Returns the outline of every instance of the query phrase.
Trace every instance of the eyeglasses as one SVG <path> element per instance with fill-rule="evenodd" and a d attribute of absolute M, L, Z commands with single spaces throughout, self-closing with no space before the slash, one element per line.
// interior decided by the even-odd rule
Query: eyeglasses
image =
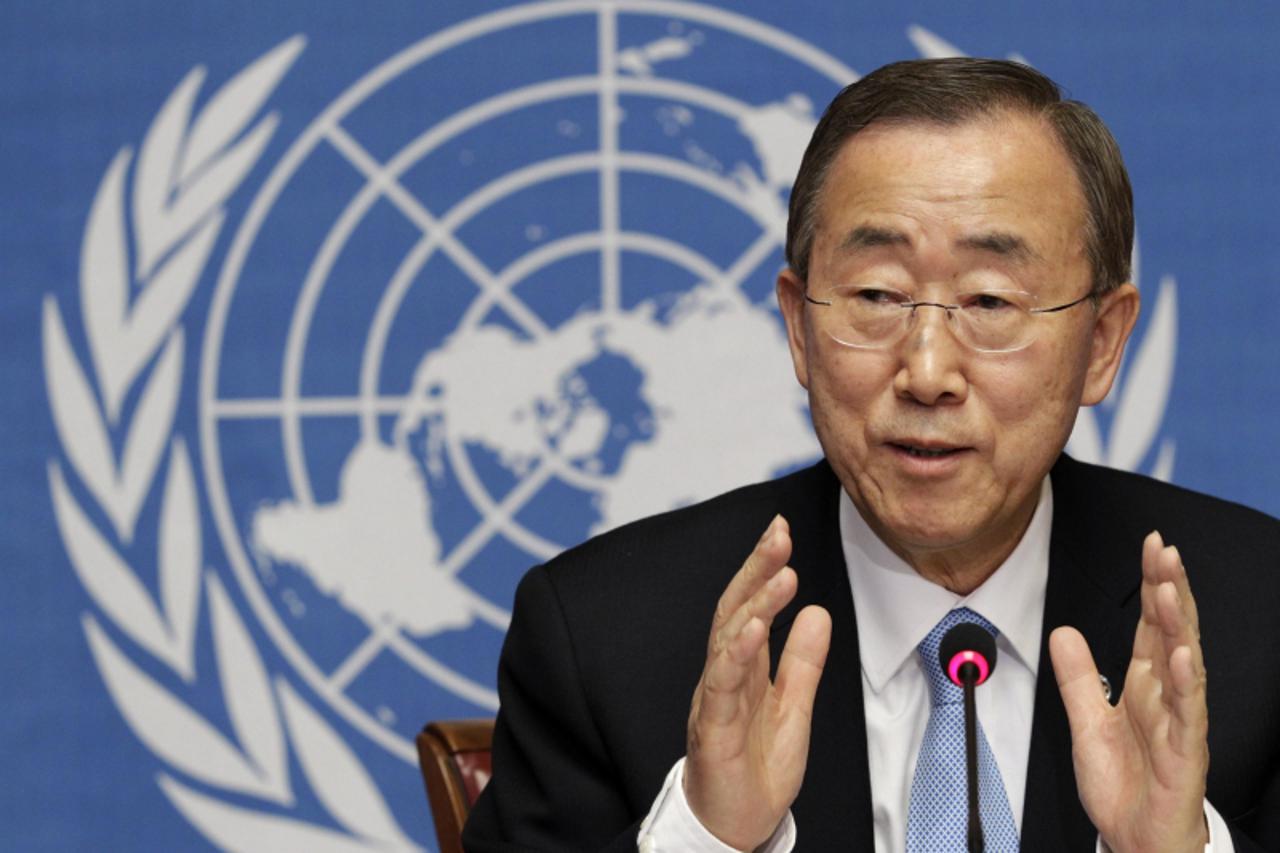
<path fill-rule="evenodd" d="M 824 300 L 814 299 L 806 292 L 805 299 L 812 304 L 832 308 L 836 324 L 828 332 L 838 343 L 857 348 L 874 349 L 892 346 L 902 339 L 910 328 L 918 307 L 936 307 L 944 310 L 952 332 L 961 343 L 979 352 L 998 353 L 1022 349 L 1034 340 L 1037 315 L 1061 312 L 1080 304 L 1095 295 L 1092 291 L 1069 303 L 1045 308 L 1035 307 L 1036 297 L 1022 291 L 990 290 L 956 295 L 956 304 L 915 301 L 902 292 L 881 287 L 855 286 L 833 288 Z"/>

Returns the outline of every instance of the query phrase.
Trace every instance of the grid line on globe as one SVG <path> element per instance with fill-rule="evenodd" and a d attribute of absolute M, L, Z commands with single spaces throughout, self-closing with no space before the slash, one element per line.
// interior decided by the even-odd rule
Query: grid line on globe
<path fill-rule="evenodd" d="M 593 532 L 806 463 L 818 454 L 770 296 L 785 227 L 785 194 L 813 122 L 812 107 L 855 73 L 811 45 L 746 17 L 697 4 L 564 2 L 518 6 L 459 24 L 417 43 L 371 71 L 316 118 L 274 167 L 240 227 L 218 279 L 202 356 L 199 406 L 202 455 L 211 511 L 234 572 L 259 622 L 288 661 L 337 712 L 387 751 L 411 763 L 422 694 L 393 698 L 408 666 L 442 716 L 495 710 L 492 674 L 513 585 L 525 568 Z M 434 112 L 421 92 L 467 63 L 492 63 L 508 40 L 547 27 L 594 33 L 592 67 L 547 79 L 481 82 L 451 111 Z M 760 104 L 725 81 L 695 81 L 700 50 L 760 50 L 769 60 L 778 95 Z M 793 402 L 768 422 L 745 425 L 735 412 L 765 389 Z M 280 456 L 279 470 L 235 468 L 236 452 Z M 529 162 L 498 163 L 495 149 L 514 138 L 529 145 Z M 751 377 L 749 388 L 707 387 L 731 366 Z M 338 375 L 351 381 L 355 394 L 315 388 Z M 700 231 L 722 221 L 726 236 L 696 244 Z M 263 347 L 279 346 L 277 373 L 264 369 Z M 422 117 L 407 143 L 383 138 Z M 490 666 L 475 666 L 473 651 L 491 648 Z M 512 61 L 517 77 L 545 71 Z M 291 304 L 281 299 L 282 281 L 298 290 Z M 724 430 L 743 439 L 724 453 Z M 358 316 L 367 319 L 363 335 L 348 328 Z M 687 476 L 653 477 L 671 467 Z"/>

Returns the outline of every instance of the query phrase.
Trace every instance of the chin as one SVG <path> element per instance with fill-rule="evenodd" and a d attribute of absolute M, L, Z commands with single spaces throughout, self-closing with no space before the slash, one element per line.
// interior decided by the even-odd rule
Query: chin
<path fill-rule="evenodd" d="M 900 544 L 915 550 L 945 550 L 961 546 L 971 540 L 974 532 L 971 526 L 915 516 L 906 518 L 889 519 L 885 525 L 889 534 L 897 539 Z"/>
<path fill-rule="evenodd" d="M 901 544 L 915 549 L 940 550 L 962 546 L 974 540 L 984 525 L 990 523 L 990 518 L 980 512 L 956 514 L 957 501 L 949 496 L 932 495 L 922 499 L 918 497 L 894 500 L 886 505 L 870 507 L 887 534 L 893 537 Z"/>

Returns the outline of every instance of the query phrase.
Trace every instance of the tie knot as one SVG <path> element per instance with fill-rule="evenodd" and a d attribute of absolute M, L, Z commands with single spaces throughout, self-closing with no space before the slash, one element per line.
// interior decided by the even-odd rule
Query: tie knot
<path fill-rule="evenodd" d="M 959 624 L 968 623 L 976 624 L 996 637 L 1000 634 L 995 626 L 977 613 L 967 608 L 958 608 L 950 611 L 935 625 L 917 647 L 927 676 L 933 705 L 951 704 L 962 701 L 963 692 L 943 671 L 939 658 L 939 651 L 943 639 L 949 630 Z"/>

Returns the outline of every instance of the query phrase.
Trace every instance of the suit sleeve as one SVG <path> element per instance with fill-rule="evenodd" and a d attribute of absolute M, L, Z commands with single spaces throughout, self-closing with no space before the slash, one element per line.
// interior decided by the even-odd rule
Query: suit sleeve
<path fill-rule="evenodd" d="M 498 683 L 500 702 L 493 742 L 493 776 L 474 808 L 462 836 L 467 853 L 505 853 L 519 851 L 635 851 L 640 819 L 626 801 L 616 770 L 593 719 L 579 672 L 574 643 L 551 578 L 542 566 L 530 571 L 518 586 L 511 624 L 500 656 Z"/>
<path fill-rule="evenodd" d="M 1236 853 L 1275 853 L 1280 850 L 1280 756 L 1276 763 L 1272 763 L 1273 771 L 1255 807 L 1249 813 L 1234 820 L 1228 819 L 1227 823 Z"/>

